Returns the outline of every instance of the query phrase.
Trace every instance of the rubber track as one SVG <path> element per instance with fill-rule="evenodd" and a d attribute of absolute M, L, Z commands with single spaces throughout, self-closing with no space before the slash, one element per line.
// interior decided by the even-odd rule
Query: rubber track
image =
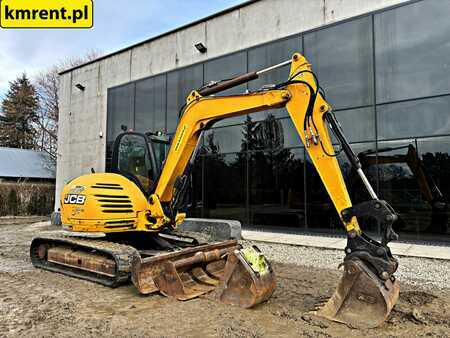
<path fill-rule="evenodd" d="M 140 255 L 137 250 L 130 246 L 102 240 L 96 239 L 95 240 L 82 238 L 68 237 L 61 234 L 54 234 L 47 236 L 41 236 L 33 238 L 30 248 L 30 255 L 32 264 L 36 267 L 60 273 L 94 282 L 110 287 L 116 287 L 129 281 L 131 273 L 131 263 L 134 255 Z M 38 248 L 40 244 L 47 244 L 51 246 L 63 246 L 85 251 L 89 253 L 94 250 L 112 258 L 116 263 L 116 274 L 113 278 L 99 274 L 46 261 L 39 258 L 38 253 Z"/>

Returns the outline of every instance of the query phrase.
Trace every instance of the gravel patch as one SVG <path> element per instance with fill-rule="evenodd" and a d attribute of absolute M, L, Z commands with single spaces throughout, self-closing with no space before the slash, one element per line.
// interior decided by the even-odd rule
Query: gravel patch
<path fill-rule="evenodd" d="M 342 262 L 344 255 L 343 251 L 338 250 L 299 246 L 261 242 L 250 242 L 257 245 L 270 261 L 328 269 L 337 269 L 338 265 Z M 429 289 L 436 287 L 440 289 L 450 289 L 450 261 L 446 260 L 424 258 L 408 257 L 397 257 L 399 261 L 399 266 L 398 270 L 395 274 L 399 281 Z"/>

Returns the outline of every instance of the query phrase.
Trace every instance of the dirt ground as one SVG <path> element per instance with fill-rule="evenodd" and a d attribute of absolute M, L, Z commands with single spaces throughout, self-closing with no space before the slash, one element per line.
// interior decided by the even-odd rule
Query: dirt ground
<path fill-rule="evenodd" d="M 111 289 L 96 284 L 32 268 L 28 256 L 28 246 L 32 237 L 42 231 L 54 230 L 52 227 L 36 224 L 8 224 L 0 225 L 0 337 L 97 337 L 101 336 L 122 337 L 361 337 L 450 337 L 450 290 L 423 290 L 402 283 L 400 299 L 386 323 L 377 329 L 367 330 L 358 330 L 311 316 L 307 313 L 322 296 L 330 296 L 340 276 L 340 272 L 336 270 L 314 270 L 301 266 L 275 264 L 278 287 L 270 301 L 249 310 L 224 305 L 204 298 L 181 302 L 158 295 L 140 296 L 132 285 Z"/>

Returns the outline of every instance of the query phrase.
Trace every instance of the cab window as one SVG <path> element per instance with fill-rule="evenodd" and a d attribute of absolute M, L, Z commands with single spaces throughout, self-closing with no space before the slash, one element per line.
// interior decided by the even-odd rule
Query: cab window
<path fill-rule="evenodd" d="M 144 137 L 140 135 L 124 135 L 121 139 L 118 150 L 118 171 L 126 176 L 133 176 L 138 180 L 145 192 L 148 192 L 151 188 L 154 182 L 151 180 L 152 174 L 152 167 L 147 145 Z"/>
<path fill-rule="evenodd" d="M 161 171 L 169 149 L 169 143 L 165 142 L 151 141 L 154 153 L 156 163 L 157 167 L 157 172 L 161 172 Z"/>

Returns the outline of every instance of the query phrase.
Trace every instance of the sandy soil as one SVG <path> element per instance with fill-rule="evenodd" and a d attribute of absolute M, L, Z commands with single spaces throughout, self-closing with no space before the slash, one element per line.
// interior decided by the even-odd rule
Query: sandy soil
<path fill-rule="evenodd" d="M 140 296 L 132 285 L 111 289 L 88 282 L 32 268 L 28 258 L 28 246 L 32 237 L 40 232 L 54 229 L 43 224 L 22 225 L 8 224 L 0 226 L 0 337 L 96 337 L 100 336 L 121 337 L 333 337 L 420 337 L 425 336 L 450 337 L 450 290 L 422 290 L 415 286 L 402 285 L 400 299 L 386 323 L 377 329 L 367 330 L 358 330 L 311 316 L 307 313 L 322 296 L 330 296 L 340 276 L 339 270 L 313 270 L 309 267 L 275 264 L 279 286 L 270 301 L 250 310 L 227 306 L 204 298 L 181 302 L 158 295 Z"/>

